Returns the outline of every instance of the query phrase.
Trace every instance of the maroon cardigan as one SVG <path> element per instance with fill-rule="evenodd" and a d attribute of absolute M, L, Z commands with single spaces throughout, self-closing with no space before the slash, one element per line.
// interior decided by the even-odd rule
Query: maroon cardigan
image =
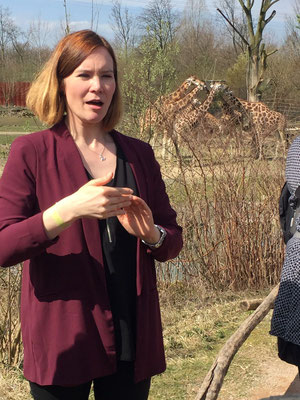
<path fill-rule="evenodd" d="M 13 143 L 0 183 L 0 265 L 6 267 L 25 261 L 23 267 L 21 306 L 21 319 L 24 348 L 24 374 L 27 379 L 42 385 L 74 385 L 84 383 L 94 378 L 114 373 L 116 369 L 116 356 L 113 323 L 106 285 L 98 223 L 97 219 L 82 219 L 75 222 L 52 241 L 47 238 L 42 221 L 42 212 L 62 198 L 72 193 L 88 181 L 79 152 L 65 124 L 61 122 L 50 129 L 17 138 Z M 135 379 L 139 381 L 164 371 L 165 367 L 161 322 L 155 272 L 154 260 L 163 261 L 176 257 L 182 247 L 181 229 L 176 222 L 176 214 L 170 205 L 161 176 L 159 166 L 149 145 L 136 139 L 125 136 L 116 131 L 112 131 L 113 138 L 121 147 L 133 171 L 140 195 L 152 210 L 155 222 L 166 229 L 168 235 L 160 248 L 152 251 L 138 239 L 137 244 L 137 331 Z"/>

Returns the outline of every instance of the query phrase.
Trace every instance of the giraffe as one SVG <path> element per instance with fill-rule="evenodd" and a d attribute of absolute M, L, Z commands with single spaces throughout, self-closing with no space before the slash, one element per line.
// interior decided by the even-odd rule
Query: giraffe
<path fill-rule="evenodd" d="M 228 87 L 223 93 L 226 100 L 240 111 L 244 108 L 250 119 L 250 124 L 252 128 L 252 138 L 255 151 L 257 158 L 262 158 L 263 154 L 263 140 L 272 133 L 278 131 L 281 143 L 286 149 L 286 136 L 285 131 L 287 122 L 285 116 L 278 112 L 271 110 L 262 102 L 250 102 L 239 98 L 233 95 L 232 90 L 231 92 Z M 277 156 L 278 146 L 276 146 L 275 156 Z"/>
<path fill-rule="evenodd" d="M 206 86 L 204 82 L 193 76 L 187 78 L 179 88 L 169 95 L 157 100 L 151 109 L 151 106 L 146 112 L 146 117 L 141 124 L 141 133 L 147 128 L 149 127 L 153 129 L 153 136 L 150 138 L 152 146 L 154 146 L 158 133 L 163 133 L 162 149 L 161 154 L 164 160 L 166 156 L 166 150 L 168 141 L 169 133 L 172 128 L 175 114 L 185 107 L 196 97 L 199 90 L 204 90 Z M 187 92 L 188 88 L 193 84 L 195 87 L 189 92 Z"/>
<path fill-rule="evenodd" d="M 208 134 L 218 133 L 222 133 L 223 131 L 223 126 L 220 120 L 213 115 L 209 112 L 206 112 L 204 116 L 203 123 L 202 123 L 204 131 L 210 133 Z"/>
<path fill-rule="evenodd" d="M 207 112 L 216 94 L 220 91 L 225 90 L 225 85 L 220 82 L 215 82 L 212 86 L 207 97 L 203 103 L 201 104 L 197 98 L 192 103 L 176 114 L 174 124 L 174 130 L 173 135 L 182 136 L 186 130 L 194 130 L 200 123 L 204 129 L 206 125 L 213 122 L 213 126 L 217 126 L 219 131 L 221 127 L 217 119 L 211 114 Z"/>
<path fill-rule="evenodd" d="M 147 108 L 145 115 L 141 117 L 140 122 L 140 132 L 141 136 L 148 128 L 152 129 L 153 127 L 154 131 L 158 129 L 165 130 L 163 127 L 169 123 L 175 113 L 187 105 L 197 94 L 198 90 L 203 90 L 205 87 L 205 83 L 194 76 L 190 76 L 172 93 L 156 100 L 153 105 Z M 196 86 L 188 93 L 188 90 L 192 85 Z M 155 132 L 154 133 L 153 143 L 156 136 Z"/>
<path fill-rule="evenodd" d="M 231 104 L 227 101 L 221 95 L 222 107 L 221 105 L 222 115 L 219 122 L 222 124 L 222 132 L 230 132 L 240 126 L 243 130 L 248 130 L 251 123 L 251 119 L 249 115 L 244 108 L 240 103 L 235 105 Z"/>

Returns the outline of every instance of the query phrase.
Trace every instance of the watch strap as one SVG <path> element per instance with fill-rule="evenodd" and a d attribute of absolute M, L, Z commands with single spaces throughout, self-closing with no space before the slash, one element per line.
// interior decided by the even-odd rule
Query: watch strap
<path fill-rule="evenodd" d="M 147 241 L 142 240 L 143 243 L 149 247 L 153 249 L 155 249 L 159 248 L 162 244 L 167 234 L 166 230 L 160 226 L 155 224 L 154 224 L 157 229 L 159 230 L 161 235 L 159 241 L 155 243 L 154 244 L 146 242 Z"/>

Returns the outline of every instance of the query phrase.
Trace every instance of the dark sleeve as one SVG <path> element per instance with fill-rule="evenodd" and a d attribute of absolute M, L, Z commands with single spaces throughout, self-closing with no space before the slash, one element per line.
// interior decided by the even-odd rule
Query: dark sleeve
<path fill-rule="evenodd" d="M 32 143 L 25 137 L 19 137 L 13 142 L 9 156 L 0 181 L 0 266 L 4 267 L 14 265 L 41 253 L 47 247 L 56 242 L 47 238 L 42 219 L 42 213 L 39 209 L 35 190 L 36 182 L 35 178 L 36 174 L 36 166 L 37 160 L 36 151 Z"/>
<path fill-rule="evenodd" d="M 177 214 L 170 204 L 169 198 L 167 194 L 165 184 L 162 178 L 159 164 L 155 158 L 152 148 L 150 146 L 149 153 L 148 166 L 151 166 L 151 168 L 148 167 L 149 173 L 151 177 L 149 181 L 149 196 L 150 200 L 149 205 L 153 213 L 154 223 L 160 225 L 166 230 L 167 234 L 162 246 L 157 249 L 152 249 L 148 248 L 148 252 L 152 253 L 153 257 L 158 261 L 163 262 L 176 257 L 181 250 L 183 245 L 182 236 L 182 228 L 177 223 L 176 218 Z"/>

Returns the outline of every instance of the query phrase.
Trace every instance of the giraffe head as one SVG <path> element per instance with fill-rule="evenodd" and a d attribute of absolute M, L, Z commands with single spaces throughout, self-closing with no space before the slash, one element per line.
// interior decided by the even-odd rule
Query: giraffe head
<path fill-rule="evenodd" d="M 197 106 L 201 105 L 201 101 L 197 98 L 196 98 L 192 100 L 192 104 L 196 106 Z"/>
<path fill-rule="evenodd" d="M 189 86 L 193 84 L 193 85 L 197 86 L 199 90 L 203 90 L 206 89 L 206 85 L 204 81 L 199 80 L 196 76 L 191 76 L 185 80 L 187 81 L 185 82 L 188 82 Z"/>
<path fill-rule="evenodd" d="M 214 81 L 210 86 L 210 90 L 215 91 L 213 92 L 218 92 L 223 91 L 223 92 L 228 90 L 228 85 L 226 85 L 224 81 Z"/>

